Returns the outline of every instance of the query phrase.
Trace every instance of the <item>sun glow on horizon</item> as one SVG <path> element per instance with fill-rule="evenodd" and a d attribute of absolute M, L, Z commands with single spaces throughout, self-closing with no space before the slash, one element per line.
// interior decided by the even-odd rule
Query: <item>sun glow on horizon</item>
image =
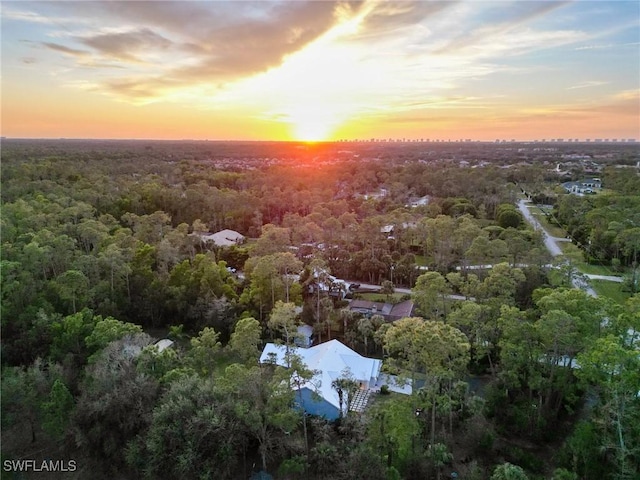
<path fill-rule="evenodd" d="M 327 141 L 342 126 L 370 108 L 364 94 L 366 90 L 377 83 L 377 77 L 371 75 L 370 69 L 361 62 L 362 51 L 355 46 L 344 45 L 341 40 L 357 32 L 361 21 L 368 12 L 367 7 L 354 15 L 349 9 L 341 8 L 335 14 L 341 20 L 330 30 L 303 49 L 287 57 L 280 66 L 231 87 L 232 99 L 255 97 L 258 91 L 261 98 L 255 100 L 263 106 L 261 118 L 287 125 L 291 138 L 302 141 Z"/>
<path fill-rule="evenodd" d="M 292 116 L 290 120 L 292 124 L 293 135 L 296 140 L 311 142 L 324 141 L 329 140 L 334 131 L 335 126 L 332 123 L 331 119 L 327 119 L 322 116 L 310 111 L 302 111 L 300 116 Z"/>
<path fill-rule="evenodd" d="M 9 137 L 207 138 L 320 142 L 356 138 L 468 138 L 487 140 L 503 137 L 520 138 L 583 137 L 638 138 L 638 7 L 631 2 L 605 2 L 601 5 L 566 2 L 509 2 L 509 9 L 500 2 L 396 2 L 365 0 L 361 2 L 300 2 L 288 9 L 261 2 L 232 7 L 233 2 L 182 2 L 179 8 L 167 1 L 158 9 L 117 9 L 109 2 L 87 2 L 81 10 L 66 2 L 15 2 L 1 13 L 3 23 L 2 134 Z M 232 36 L 226 25 L 238 25 Z M 97 23 L 97 12 L 106 16 Z"/>

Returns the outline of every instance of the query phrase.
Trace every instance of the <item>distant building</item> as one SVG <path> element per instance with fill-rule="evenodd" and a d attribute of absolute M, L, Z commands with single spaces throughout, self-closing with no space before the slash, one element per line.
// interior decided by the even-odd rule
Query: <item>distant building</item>
<path fill-rule="evenodd" d="M 421 206 L 425 206 L 429 204 L 430 198 L 429 196 L 423 196 L 423 197 L 413 200 L 411 200 L 409 204 L 405 205 L 405 206 L 414 208 L 417 207 Z"/>
<path fill-rule="evenodd" d="M 562 184 L 563 187 L 566 191 L 568 193 L 580 195 L 585 194 L 591 194 L 595 193 L 602 188 L 602 183 L 601 179 L 597 178 L 592 178 L 574 182 L 566 182 Z"/>

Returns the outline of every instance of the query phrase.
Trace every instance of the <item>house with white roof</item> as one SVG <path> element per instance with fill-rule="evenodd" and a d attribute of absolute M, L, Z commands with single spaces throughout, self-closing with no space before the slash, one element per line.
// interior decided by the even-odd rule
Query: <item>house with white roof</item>
<path fill-rule="evenodd" d="M 206 242 L 210 242 L 214 243 L 217 247 L 229 247 L 234 245 L 238 245 L 244 243 L 245 237 L 241 234 L 233 230 L 226 229 L 212 234 L 208 234 L 200 235 L 201 241 Z"/>
<path fill-rule="evenodd" d="M 567 193 L 575 194 L 579 195 L 584 194 L 590 194 L 595 193 L 602 188 L 602 183 L 601 179 L 597 178 L 592 178 L 574 182 L 566 182 L 562 184 L 562 185 Z"/>
<path fill-rule="evenodd" d="M 169 348 L 173 347 L 174 343 L 172 340 L 165 338 L 164 339 L 158 340 L 154 345 L 156 346 L 158 353 L 160 353 L 168 348 Z"/>
<path fill-rule="evenodd" d="M 308 414 L 322 416 L 330 420 L 336 420 L 340 415 L 340 403 L 338 393 L 332 386 L 333 381 L 344 376 L 345 371 L 349 370 L 351 378 L 357 382 L 361 390 L 367 390 L 374 387 L 380 375 L 382 361 L 362 356 L 337 340 L 332 340 L 327 342 L 307 348 L 288 347 L 290 351 L 298 355 L 307 368 L 318 372 L 312 379 L 301 387 L 302 407 Z M 281 366 L 288 366 L 285 357 L 287 346 L 268 343 L 265 347 L 260 358 L 260 363 L 269 363 L 274 362 Z M 343 411 L 347 405 L 342 405 Z"/>

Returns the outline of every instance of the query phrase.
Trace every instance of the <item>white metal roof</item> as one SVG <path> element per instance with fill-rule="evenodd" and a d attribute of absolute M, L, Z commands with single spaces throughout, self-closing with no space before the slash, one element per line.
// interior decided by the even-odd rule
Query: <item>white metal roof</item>
<path fill-rule="evenodd" d="M 239 233 L 232 230 L 227 229 L 211 234 L 201 235 L 201 239 L 205 241 L 213 241 L 216 245 L 221 246 L 232 246 L 244 241 L 245 237 Z"/>
<path fill-rule="evenodd" d="M 165 338 L 158 341 L 154 344 L 157 348 L 159 353 L 168 348 L 172 346 L 174 342 L 172 340 L 168 339 Z"/>
<path fill-rule="evenodd" d="M 288 347 L 299 356 L 308 369 L 320 371 L 306 386 L 315 391 L 319 395 L 337 408 L 339 408 L 339 398 L 336 390 L 331 387 L 332 381 L 344 376 L 345 369 L 350 370 L 351 376 L 358 382 L 368 382 L 372 379 L 377 379 L 381 366 L 381 360 L 364 357 L 337 340 L 332 340 L 306 349 L 302 348 Z M 260 358 L 261 363 L 269 362 L 270 354 L 276 354 L 276 364 L 286 366 L 285 358 L 286 346 L 270 343 L 265 346 Z"/>

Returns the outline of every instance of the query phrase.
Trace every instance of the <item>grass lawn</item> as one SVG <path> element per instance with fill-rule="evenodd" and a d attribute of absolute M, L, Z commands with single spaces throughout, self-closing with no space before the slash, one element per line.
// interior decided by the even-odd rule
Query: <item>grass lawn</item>
<path fill-rule="evenodd" d="M 579 268 L 580 265 L 585 264 L 582 250 L 571 242 L 558 242 L 558 246 L 562 249 L 563 255 L 567 257 L 571 262 Z"/>
<path fill-rule="evenodd" d="M 591 280 L 590 283 L 595 292 L 600 296 L 609 298 L 620 304 L 624 304 L 631 294 L 622 290 L 624 284 L 603 280 Z"/>
<path fill-rule="evenodd" d="M 584 261 L 584 256 L 582 250 L 574 244 L 569 242 L 560 242 L 558 243 L 564 254 L 581 272 L 586 274 L 605 275 L 619 276 L 620 272 L 615 271 L 606 265 L 597 265 L 588 263 Z"/>
<path fill-rule="evenodd" d="M 603 275 L 616 276 L 620 276 L 620 272 L 613 271 L 609 266 L 601 265 L 596 265 L 583 262 L 576 265 L 582 272 L 588 274 Z"/>
<path fill-rule="evenodd" d="M 357 296 L 365 300 L 384 303 L 388 301 L 391 303 L 399 303 L 406 294 L 402 293 L 395 293 L 389 296 L 389 300 L 387 300 L 387 296 L 383 294 L 375 293 L 358 293 Z"/>
<path fill-rule="evenodd" d="M 554 224 L 550 223 L 548 218 L 543 214 L 539 208 L 534 207 L 530 209 L 531 214 L 539 221 L 542 226 L 551 236 L 556 237 L 562 238 L 566 237 L 566 231 L 560 227 Z"/>
<path fill-rule="evenodd" d="M 367 408 L 368 409 L 375 404 L 378 408 L 382 408 L 379 406 L 387 404 L 391 402 L 395 399 L 401 398 L 402 394 L 397 393 L 393 392 L 389 392 L 388 394 L 371 394 Z"/>
<path fill-rule="evenodd" d="M 427 259 L 425 256 L 421 255 L 415 255 L 415 264 L 419 266 L 426 266 L 427 264 Z"/>

